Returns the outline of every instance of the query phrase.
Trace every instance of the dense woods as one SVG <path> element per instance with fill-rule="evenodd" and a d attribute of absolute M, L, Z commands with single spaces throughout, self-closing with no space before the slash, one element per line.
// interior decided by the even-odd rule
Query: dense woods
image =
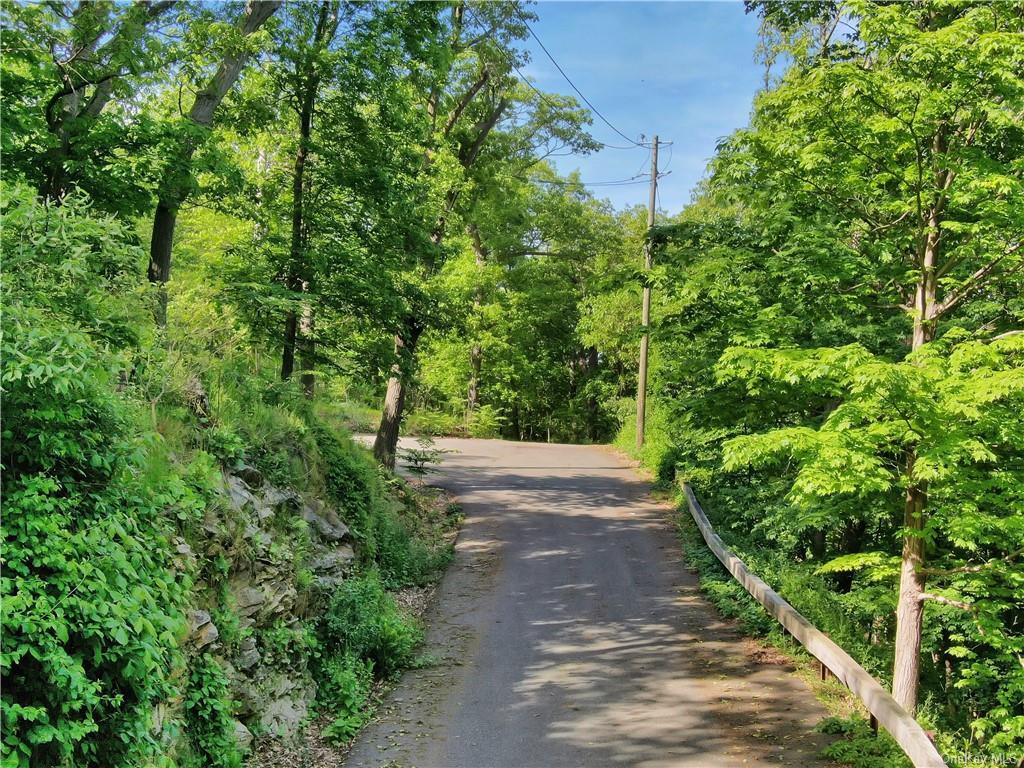
<path fill-rule="evenodd" d="M 373 683 L 412 663 L 418 628 L 398 610 L 387 591 L 427 581 L 443 563 L 452 516 L 393 477 L 400 432 L 633 445 L 641 285 L 654 286 L 648 433 L 641 459 L 665 482 L 691 482 L 723 536 L 764 578 L 893 690 L 898 701 L 936 732 L 941 747 L 1021 760 L 1024 746 L 1024 10 L 1019 3 L 748 2 L 761 19 L 767 79 L 746 127 L 723 139 L 691 204 L 647 227 L 644 208 L 615 209 L 574 175 L 557 174 L 551 156 L 607 150 L 591 133 L 591 114 L 573 97 L 539 91 L 523 80 L 524 40 L 538 10 L 517 2 L 384 3 L 154 0 L 122 3 L 72 1 L 3 4 L 2 202 L 3 226 L 3 766 L 239 765 L 250 739 L 279 736 L 282 724 L 239 693 L 254 650 L 261 670 L 295 669 L 333 739 L 345 742 L 365 719 Z M 709 572 L 706 586 L 756 629 L 764 626 Z M 246 615 L 243 597 L 252 578 L 275 609 Z M 254 701 L 302 701 L 297 692 L 260 690 Z M 348 439 L 351 431 L 376 432 L 371 455 Z M 204 643 L 197 610 L 220 632 L 216 644 Z M 641 253 L 650 245 L 656 266 L 645 274 Z"/>
<path fill-rule="evenodd" d="M 792 61 L 756 101 L 750 126 L 724 140 L 695 203 L 655 234 L 661 248 L 653 368 L 657 433 L 646 458 L 666 476 L 679 474 L 704 494 L 719 524 L 792 601 L 891 685 L 895 699 L 925 720 L 998 754 L 1020 757 L 1024 733 L 1021 590 L 1024 537 L 1021 398 L 1024 379 L 1021 326 L 1024 140 L 1024 16 L 1018 4 L 843 4 L 803 7 L 757 2 L 778 54 Z"/>

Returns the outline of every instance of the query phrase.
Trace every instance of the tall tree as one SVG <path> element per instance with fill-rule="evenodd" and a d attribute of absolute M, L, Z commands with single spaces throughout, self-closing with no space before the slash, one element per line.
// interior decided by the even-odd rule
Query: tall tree
<path fill-rule="evenodd" d="M 165 42 L 167 21 L 173 21 L 174 0 L 140 0 L 127 4 L 80 1 L 30 5 L 10 3 L 3 7 L 5 38 L 3 45 L 5 96 L 3 109 L 5 166 L 22 171 L 48 200 L 60 202 L 71 188 L 84 188 L 104 209 L 135 214 L 150 204 L 145 187 L 152 174 L 147 162 L 156 136 L 141 108 L 138 93 L 174 60 L 173 46 Z M 112 175 L 124 183 L 110 185 Z M 111 104 L 123 105 L 118 111 L 109 109 Z"/>
<path fill-rule="evenodd" d="M 752 130 L 736 139 L 754 175 L 781 180 L 793 200 L 819 198 L 848 226 L 850 247 L 873 260 L 878 291 L 906 312 L 905 342 L 909 365 L 927 369 L 934 361 L 926 348 L 938 339 L 942 323 L 955 328 L 970 314 L 972 301 L 1001 292 L 1024 268 L 1020 242 L 1024 236 L 1024 183 L 1019 159 L 1024 151 L 1024 77 L 1024 51 L 1019 43 L 1024 21 L 1018 10 L 1002 5 L 879 5 L 852 2 L 845 10 L 858 25 L 842 43 L 821 48 L 789 70 L 778 88 L 759 99 Z M 927 598 L 927 542 L 937 534 L 929 521 L 929 487 L 935 481 L 933 436 L 924 424 L 927 398 L 938 396 L 944 385 L 901 367 L 898 375 L 916 381 L 922 401 L 895 394 L 910 406 L 906 432 L 884 450 L 899 449 L 898 470 L 892 477 L 904 491 L 903 532 L 893 678 L 893 696 L 910 712 L 917 708 L 923 609 Z M 839 492 L 838 486 L 824 486 L 819 493 Z"/>
<path fill-rule="evenodd" d="M 205 139 L 213 122 L 216 110 L 238 78 L 252 52 L 250 39 L 276 11 L 281 4 L 280 0 L 247 0 L 244 11 L 236 23 L 232 35 L 227 35 L 222 42 L 224 53 L 215 70 L 198 92 L 177 138 L 168 152 L 164 179 L 159 189 L 151 239 L 148 273 L 150 281 L 159 285 L 157 320 L 160 325 L 166 324 L 166 284 L 170 278 L 174 232 L 179 209 L 192 190 L 192 158 Z"/>
<path fill-rule="evenodd" d="M 296 6 L 283 26 L 294 37 L 279 47 L 288 65 L 288 96 L 297 116 L 298 134 L 292 176 L 292 198 L 290 250 L 285 281 L 289 291 L 308 292 L 311 279 L 304 252 L 307 243 L 305 215 L 306 168 L 320 87 L 330 65 L 325 59 L 339 26 L 339 3 L 324 1 L 315 6 Z M 304 346 L 303 369 L 312 367 L 312 308 L 306 304 L 297 309 L 288 309 L 285 321 L 281 373 L 282 379 L 288 379 L 293 372 L 300 319 L 303 327 L 302 340 Z M 312 373 L 303 375 L 303 385 L 309 397 L 313 394 Z"/>
<path fill-rule="evenodd" d="M 443 263 L 445 238 L 457 221 L 469 222 L 478 180 L 496 173 L 495 157 L 505 162 L 537 162 L 536 148 L 560 141 L 578 151 L 588 151 L 596 146 L 581 128 L 590 118 L 566 97 L 539 97 L 517 81 L 512 72 L 525 60 L 512 44 L 528 34 L 523 19 L 532 18 L 517 2 L 474 5 L 459 2 L 450 9 L 446 54 L 441 69 L 425 95 L 432 136 L 424 162 L 436 182 L 439 205 L 430 231 L 435 250 L 424 255 L 425 288 Z M 414 367 L 416 346 L 425 330 L 432 324 L 429 291 L 422 295 L 428 300 L 405 318 L 396 332 L 395 355 L 374 447 L 374 454 L 384 466 L 393 466 L 406 392 Z"/>

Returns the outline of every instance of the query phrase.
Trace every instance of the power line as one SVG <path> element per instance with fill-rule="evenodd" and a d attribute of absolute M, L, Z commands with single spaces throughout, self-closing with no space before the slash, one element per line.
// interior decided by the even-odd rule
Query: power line
<path fill-rule="evenodd" d="M 551 180 L 521 177 L 513 177 L 521 180 L 533 183 L 546 184 L 560 186 L 577 186 L 594 187 L 617 186 L 624 186 L 640 184 L 649 184 L 650 173 L 639 173 L 631 177 L 625 179 L 590 182 L 586 181 L 565 179 Z M 660 179 L 669 174 L 667 173 L 658 173 L 658 178 Z"/>
<path fill-rule="evenodd" d="M 519 68 L 502 47 L 499 45 L 495 47 L 513 70 L 518 74 L 521 81 L 537 94 L 539 98 L 551 108 L 557 110 L 562 108 L 554 104 L 546 95 L 538 89 L 533 84 Z M 639 147 L 645 147 L 646 145 L 638 143 L 627 137 L 612 126 L 615 131 L 631 142 L 630 146 L 615 145 L 595 140 L 602 148 L 611 149 L 615 149 L 630 150 Z M 467 10 L 478 24 L 481 20 L 472 9 L 467 8 Z M 588 100 L 580 94 L 581 98 L 588 104 L 595 113 L 598 112 Z M 538 44 L 541 41 L 537 40 Z M 533 33 L 531 28 L 530 32 Z"/>
<path fill-rule="evenodd" d="M 673 155 L 673 142 L 661 142 L 662 145 L 668 146 L 669 150 L 669 157 L 664 167 L 665 171 L 667 172 L 672 163 Z"/>
<path fill-rule="evenodd" d="M 637 180 L 640 176 L 636 176 L 625 179 L 591 182 L 579 180 L 559 179 L 554 180 L 519 177 L 514 178 L 533 183 L 544 184 L 558 186 L 616 186 L 647 183 L 646 179 Z"/>
<path fill-rule="evenodd" d="M 573 82 L 541 41 L 524 17 L 517 10 L 517 14 L 531 35 L 566 81 L 579 96 L 602 121 L 616 133 L 636 147 L 648 146 L 640 142 L 637 142 L 621 131 L 607 119 L 579 89 Z"/>

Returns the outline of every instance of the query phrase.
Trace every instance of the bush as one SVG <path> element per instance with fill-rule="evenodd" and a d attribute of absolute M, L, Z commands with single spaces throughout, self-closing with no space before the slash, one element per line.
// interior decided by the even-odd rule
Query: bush
<path fill-rule="evenodd" d="M 909 768 L 910 763 L 894 740 L 882 730 L 876 735 L 865 720 L 859 716 L 847 719 L 828 717 L 819 724 L 818 729 L 824 733 L 838 736 L 838 739 L 822 751 L 822 756 L 841 763 L 863 768 Z"/>
<path fill-rule="evenodd" d="M 362 540 L 364 556 L 373 557 L 376 553 L 373 526 L 374 518 L 381 513 L 385 505 L 385 490 L 376 465 L 366 451 L 348 439 L 340 438 L 323 425 L 315 424 L 312 429 L 321 458 L 328 494 L 339 507 L 345 522 L 353 528 L 355 535 Z"/>
<path fill-rule="evenodd" d="M 403 434 L 415 436 L 427 436 L 434 437 L 461 434 L 463 429 L 463 421 L 461 417 L 446 413 L 423 410 L 418 410 L 407 414 L 403 421 Z"/>
<path fill-rule="evenodd" d="M 333 719 L 324 731 L 324 735 L 333 742 L 344 743 L 351 739 L 368 718 L 368 701 L 373 679 L 372 664 L 350 653 L 343 653 L 332 657 L 323 665 L 318 680 L 318 700 L 332 713 Z"/>
<path fill-rule="evenodd" d="M 502 429 L 507 422 L 507 420 L 498 409 L 490 405 L 484 405 L 472 412 L 469 424 L 469 434 L 475 438 L 495 438 L 499 437 Z"/>
<path fill-rule="evenodd" d="M 346 581 L 337 589 L 321 622 L 320 631 L 321 646 L 328 656 L 346 654 L 371 663 L 373 672 L 377 677 L 388 678 L 411 663 L 415 649 L 422 639 L 421 629 L 401 613 L 393 599 L 386 591 L 376 571 L 370 571 L 364 575 Z"/>
<path fill-rule="evenodd" d="M 161 753 L 160 735 L 151 732 L 153 706 L 173 696 L 175 675 L 183 664 L 177 641 L 183 630 L 182 606 L 188 584 L 173 568 L 161 511 L 172 506 L 190 518 L 205 502 L 188 484 L 173 476 L 140 481 L 139 451 L 128 403 L 114 394 L 123 369 L 122 345 L 133 342 L 131 316 L 138 300 L 124 291 L 123 275 L 141 255 L 130 233 L 111 219 L 91 216 L 86 203 L 74 197 L 48 212 L 28 193 L 18 189 L 4 203 L 3 249 L 5 256 L 3 360 L 4 414 L 2 442 L 4 535 L 2 596 L 3 756 L 3 766 L 137 766 Z"/>
<path fill-rule="evenodd" d="M 381 578 L 386 587 L 394 589 L 410 586 L 422 586 L 430 581 L 433 575 L 447 564 L 451 554 L 448 549 L 437 550 L 430 547 L 412 533 L 406 524 L 396 513 L 389 512 L 380 516 L 376 521 L 375 534 L 377 545 L 377 562 Z"/>
<path fill-rule="evenodd" d="M 224 671 L 213 657 L 202 652 L 192 661 L 189 672 L 188 685 L 184 699 L 184 716 L 188 741 L 192 751 L 191 758 L 183 762 L 186 768 L 240 768 L 242 757 L 235 738 L 228 684 Z"/>

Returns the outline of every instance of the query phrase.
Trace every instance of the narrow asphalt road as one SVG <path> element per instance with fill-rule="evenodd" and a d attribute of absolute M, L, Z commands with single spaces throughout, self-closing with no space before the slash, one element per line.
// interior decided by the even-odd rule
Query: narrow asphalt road
<path fill-rule="evenodd" d="M 813 726 L 825 713 L 805 684 L 720 617 L 698 592 L 696 575 L 687 571 L 665 507 L 650 500 L 646 485 L 625 462 L 603 447 L 444 439 L 436 444 L 449 452 L 433 482 L 455 493 L 467 516 L 454 559 L 428 613 L 428 651 L 437 663 L 405 674 L 374 721 L 358 736 L 345 765 L 401 768 L 527 768 L 630 766 L 649 768 L 762 765 L 810 766 L 824 764 L 815 756 L 826 742 Z"/>

